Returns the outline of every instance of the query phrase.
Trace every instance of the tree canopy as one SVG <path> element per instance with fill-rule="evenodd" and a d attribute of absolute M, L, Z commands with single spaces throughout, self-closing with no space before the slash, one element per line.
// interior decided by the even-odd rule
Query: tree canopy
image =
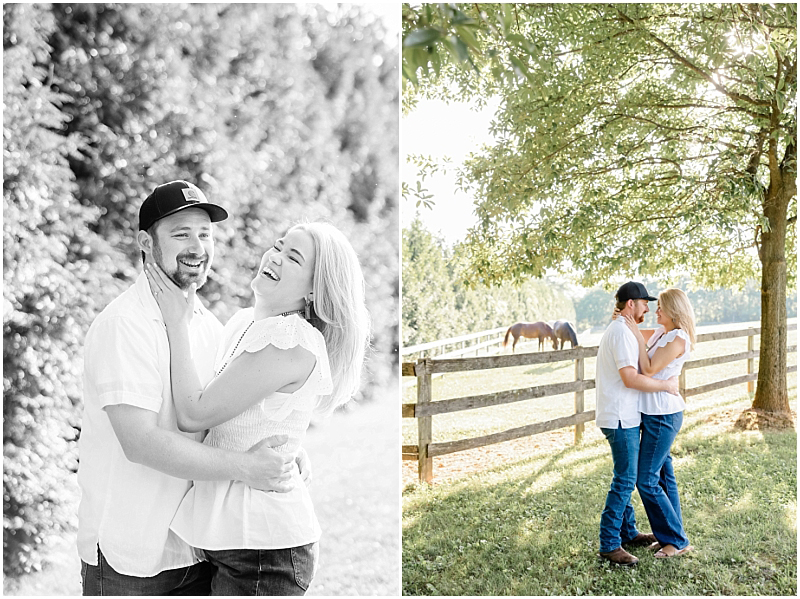
<path fill-rule="evenodd" d="M 711 287 L 745 284 L 759 275 L 762 281 L 762 347 L 756 404 L 788 411 L 785 377 L 785 299 L 787 286 L 796 284 L 796 97 L 797 79 L 796 4 L 454 4 L 404 6 L 404 67 L 407 107 L 419 94 L 482 101 L 498 95 L 502 102 L 492 126 L 496 141 L 469 159 L 463 178 L 475 194 L 478 224 L 470 231 L 466 245 L 471 264 L 485 282 L 540 276 L 549 268 L 573 267 L 585 286 L 622 277 L 650 275 L 669 281 L 688 273 L 696 283 Z"/>
<path fill-rule="evenodd" d="M 512 5 L 479 5 L 458 5 L 449 18 L 425 4 L 411 21 L 407 7 L 404 72 L 412 71 L 413 55 L 430 57 L 430 77 L 419 74 L 419 84 L 407 93 L 466 99 L 499 95 L 504 99 L 492 128 L 498 142 L 473 158 L 466 167 L 467 180 L 479 197 L 476 209 L 480 223 L 470 236 L 471 259 L 489 281 L 541 273 L 567 260 L 580 270 L 587 285 L 613 277 L 691 271 L 698 283 L 738 286 L 758 275 L 760 236 L 770 226 L 761 205 L 773 168 L 793 169 L 796 122 L 795 6 L 791 5 Z M 441 49 L 424 50 L 409 37 L 440 40 Z M 469 49 L 467 62 L 449 59 L 453 46 Z"/>

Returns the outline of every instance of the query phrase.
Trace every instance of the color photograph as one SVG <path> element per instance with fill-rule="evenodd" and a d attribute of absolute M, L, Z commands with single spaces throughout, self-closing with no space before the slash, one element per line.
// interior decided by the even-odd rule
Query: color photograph
<path fill-rule="evenodd" d="M 797 87 L 796 4 L 412 4 L 403 4 L 401 354 L 403 438 L 402 586 L 404 595 L 517 596 L 581 595 L 658 596 L 795 596 L 797 592 L 797 386 L 796 195 Z"/>

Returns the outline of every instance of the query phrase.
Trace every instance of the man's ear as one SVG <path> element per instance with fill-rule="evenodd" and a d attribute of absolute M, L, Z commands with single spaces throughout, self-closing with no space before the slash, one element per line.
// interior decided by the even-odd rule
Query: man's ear
<path fill-rule="evenodd" d="M 631 309 L 632 311 L 635 307 L 635 300 L 631 299 L 628 299 L 626 303 L 627 307 Z"/>
<path fill-rule="evenodd" d="M 146 231 L 138 231 L 136 239 L 137 239 L 137 243 L 141 251 L 151 256 L 153 251 L 153 240 L 150 234 Z"/>

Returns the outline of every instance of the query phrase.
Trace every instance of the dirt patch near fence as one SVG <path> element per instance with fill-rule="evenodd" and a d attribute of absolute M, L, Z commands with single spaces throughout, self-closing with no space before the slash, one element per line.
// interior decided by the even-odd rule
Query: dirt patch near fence
<path fill-rule="evenodd" d="M 443 484 L 511 462 L 516 462 L 527 457 L 550 455 L 558 451 L 566 449 L 574 445 L 574 428 L 569 428 L 504 442 L 434 458 L 433 463 L 434 471 L 432 484 Z M 404 488 L 418 483 L 418 462 L 413 460 L 404 460 L 402 468 L 402 484 Z M 602 432 L 592 423 L 588 423 L 585 428 L 582 442 L 589 443 L 602 439 Z"/>

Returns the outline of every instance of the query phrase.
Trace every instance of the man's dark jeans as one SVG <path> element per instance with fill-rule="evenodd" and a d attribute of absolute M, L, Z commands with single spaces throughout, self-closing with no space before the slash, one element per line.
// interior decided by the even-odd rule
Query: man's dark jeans
<path fill-rule="evenodd" d="M 206 556 L 210 563 L 218 568 L 212 583 L 212 595 L 270 596 L 304 595 L 314 575 L 316 563 L 317 550 L 316 543 L 291 548 L 271 550 L 253 550 L 245 549 L 205 551 Z"/>
<path fill-rule="evenodd" d="M 84 596 L 166 596 L 175 595 L 196 596 L 209 595 L 211 591 L 211 583 L 215 568 L 206 561 L 187 567 L 163 571 L 153 577 L 136 577 L 118 573 L 110 566 L 98 548 L 98 565 L 95 566 L 82 562 L 82 584 Z"/>

